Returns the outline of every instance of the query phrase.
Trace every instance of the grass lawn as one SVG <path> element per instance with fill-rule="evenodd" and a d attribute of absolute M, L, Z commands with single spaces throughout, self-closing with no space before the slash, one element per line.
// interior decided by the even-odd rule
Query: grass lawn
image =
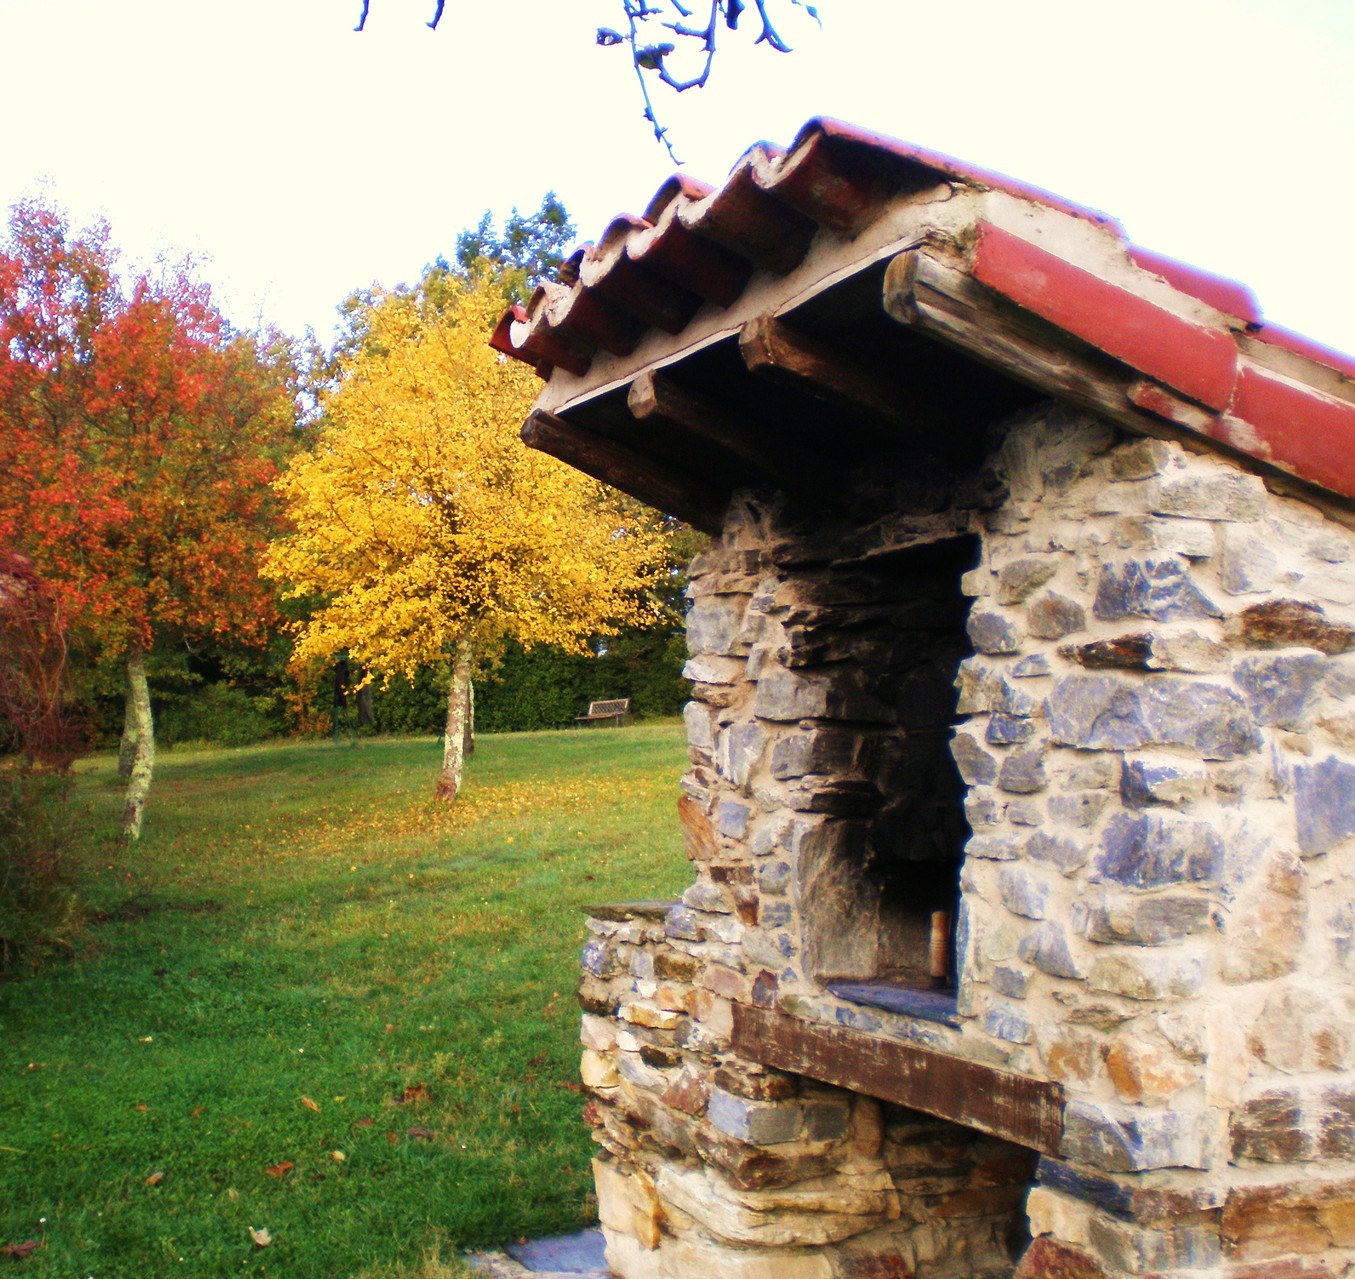
<path fill-rule="evenodd" d="M 577 1088 L 577 967 L 587 902 L 677 893 L 690 880 L 673 811 L 684 753 L 680 724 L 481 738 L 462 797 L 449 807 L 430 800 L 439 746 L 424 738 L 162 755 L 139 847 L 115 855 L 108 839 L 121 804 L 112 757 L 84 762 L 78 780 L 94 867 L 87 895 L 100 914 L 78 956 L 0 988 L 0 1243 L 41 1240 L 13 1272 L 31 1277 L 268 1275 L 382 1278 L 456 1273 L 455 1250 L 574 1229 L 590 1221 L 590 1148 Z M 272 1243 L 257 1247 L 249 1230 L 267 1228 Z"/>

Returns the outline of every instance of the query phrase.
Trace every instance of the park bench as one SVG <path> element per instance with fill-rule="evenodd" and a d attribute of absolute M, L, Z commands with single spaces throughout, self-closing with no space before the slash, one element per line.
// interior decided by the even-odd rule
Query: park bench
<path fill-rule="evenodd" d="M 614 721 L 619 725 L 624 723 L 628 717 L 630 700 L 626 698 L 594 701 L 590 703 L 585 714 L 576 717 L 576 724 L 588 724 Z"/>

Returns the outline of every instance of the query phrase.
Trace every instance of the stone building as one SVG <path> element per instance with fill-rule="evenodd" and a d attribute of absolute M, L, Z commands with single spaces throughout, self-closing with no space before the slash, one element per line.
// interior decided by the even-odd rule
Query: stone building
<path fill-rule="evenodd" d="M 1133 247 L 1112 219 L 995 175 L 830 121 L 811 121 L 786 152 L 754 147 L 718 189 L 674 177 L 639 217 L 622 218 L 498 328 L 494 343 L 547 378 L 525 440 L 713 534 L 691 570 L 689 768 L 678 807 L 695 878 L 679 902 L 598 907 L 583 960 L 583 1067 L 610 1266 L 624 1279 L 1121 1279 L 1125 1276 L 1326 1279 L 1355 1273 L 1355 362 L 1265 323 L 1247 289 Z"/>

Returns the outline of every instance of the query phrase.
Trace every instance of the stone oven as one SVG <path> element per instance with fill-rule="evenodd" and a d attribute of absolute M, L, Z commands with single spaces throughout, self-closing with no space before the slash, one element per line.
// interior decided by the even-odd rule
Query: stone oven
<path fill-rule="evenodd" d="M 1355 362 L 1265 323 L 1247 289 L 1135 248 L 1111 219 L 984 171 L 830 121 L 811 121 L 787 151 L 753 148 L 718 189 L 674 177 L 639 217 L 621 218 L 498 328 L 494 344 L 548 379 L 523 438 L 713 535 L 691 570 L 689 754 L 678 811 L 695 877 L 680 902 L 598 906 L 583 957 L 583 1070 L 609 1264 L 623 1279 L 1122 1279 L 1127 1276 L 1328 1279 L 1355 1274 Z"/>

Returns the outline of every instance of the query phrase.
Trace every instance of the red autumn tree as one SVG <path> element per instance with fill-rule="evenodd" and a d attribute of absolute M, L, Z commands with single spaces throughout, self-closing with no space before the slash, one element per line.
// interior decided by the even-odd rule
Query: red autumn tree
<path fill-rule="evenodd" d="M 138 838 L 154 760 L 154 736 L 144 658 L 158 636 L 264 638 L 273 615 L 272 596 L 256 577 L 257 557 L 271 530 L 271 484 L 292 435 L 293 411 L 286 350 L 232 330 L 212 304 L 209 291 L 182 268 L 121 281 L 105 226 L 75 233 L 62 214 L 39 203 L 15 205 L 0 247 L 0 546 L 24 551 L 54 593 L 69 627 L 121 661 L 126 671 L 126 720 L 123 757 L 129 785 L 121 830 L 126 838 Z"/>

